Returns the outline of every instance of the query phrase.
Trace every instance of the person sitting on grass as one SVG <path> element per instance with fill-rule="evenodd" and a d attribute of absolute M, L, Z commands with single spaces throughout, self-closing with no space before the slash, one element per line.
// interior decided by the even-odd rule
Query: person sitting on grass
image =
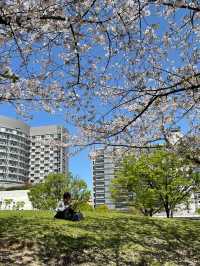
<path fill-rule="evenodd" d="M 56 214 L 53 218 L 62 219 L 74 221 L 79 221 L 83 219 L 83 215 L 79 212 L 80 213 L 75 212 L 74 208 L 72 207 L 71 200 L 71 194 L 69 192 L 65 192 L 63 195 L 63 200 L 59 202 L 57 207 L 56 210 L 57 213 Z"/>

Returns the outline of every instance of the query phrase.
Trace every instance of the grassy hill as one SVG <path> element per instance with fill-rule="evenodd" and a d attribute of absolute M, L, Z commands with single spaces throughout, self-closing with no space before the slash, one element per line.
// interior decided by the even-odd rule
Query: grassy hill
<path fill-rule="evenodd" d="M 49 212 L 29 211 L 0 211 L 0 265 L 18 265 L 31 266 L 50 265 L 54 266 L 61 265 L 80 265 L 84 266 L 102 265 L 111 266 L 136 265 L 140 266 L 147 265 L 161 266 L 178 265 L 200 265 L 200 221 L 196 221 L 169 219 L 138 217 L 120 213 L 101 213 L 93 212 L 85 213 L 86 219 L 80 222 L 74 222 L 58 220 L 53 220 L 53 213 Z"/>

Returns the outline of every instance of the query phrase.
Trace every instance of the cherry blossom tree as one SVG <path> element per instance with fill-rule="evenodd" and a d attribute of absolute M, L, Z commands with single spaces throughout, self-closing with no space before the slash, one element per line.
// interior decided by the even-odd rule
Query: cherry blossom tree
<path fill-rule="evenodd" d="M 78 146 L 102 143 L 115 146 L 132 147 L 148 147 L 163 140 L 167 141 L 171 128 L 185 124 L 185 135 L 193 136 L 199 134 L 199 97 L 200 75 L 200 1 L 176 0 L 86 0 L 81 1 L 71 0 L 1 0 L 0 8 L 0 101 L 14 104 L 18 112 L 27 113 L 29 107 L 41 108 L 49 112 L 62 111 L 66 114 L 66 122 L 75 125 L 79 130 L 78 138 L 70 140 Z"/>

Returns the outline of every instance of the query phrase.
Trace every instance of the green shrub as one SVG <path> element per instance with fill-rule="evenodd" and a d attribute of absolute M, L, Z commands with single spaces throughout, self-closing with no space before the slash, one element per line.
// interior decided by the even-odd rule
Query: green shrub
<path fill-rule="evenodd" d="M 129 207 L 128 212 L 129 213 L 132 215 L 141 216 L 142 215 L 141 210 L 140 212 L 137 208 L 133 207 Z"/>
<path fill-rule="evenodd" d="M 24 201 L 18 201 L 14 204 L 16 205 L 13 205 L 13 210 L 23 210 L 25 203 Z"/>
<path fill-rule="evenodd" d="M 79 210 L 82 211 L 93 211 L 94 210 L 93 206 L 89 205 L 91 204 L 86 203 L 82 203 L 81 205 L 80 203 Z"/>
<path fill-rule="evenodd" d="M 100 212 L 108 212 L 109 210 L 108 206 L 104 204 L 102 205 L 101 205 L 95 208 L 95 211 Z"/>
<path fill-rule="evenodd" d="M 200 215 L 200 209 L 199 207 L 196 211 L 196 213 Z"/>

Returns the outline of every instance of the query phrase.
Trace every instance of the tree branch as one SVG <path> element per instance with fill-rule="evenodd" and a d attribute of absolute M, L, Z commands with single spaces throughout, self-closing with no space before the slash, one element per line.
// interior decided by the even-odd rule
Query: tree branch
<path fill-rule="evenodd" d="M 74 41 L 74 46 L 75 44 L 76 51 L 75 51 L 77 59 L 77 67 L 78 71 L 77 78 L 77 83 L 76 81 L 77 85 L 80 83 L 80 82 L 81 67 L 80 66 L 80 56 L 78 50 L 78 45 L 76 37 L 72 24 L 70 22 L 70 27 Z"/>
<path fill-rule="evenodd" d="M 176 8 L 186 9 L 195 11 L 196 12 L 200 12 L 200 7 L 198 6 L 192 6 L 188 4 L 180 3 L 181 4 L 174 2 L 176 3 L 164 2 L 159 2 L 156 0 L 149 0 L 150 5 L 152 3 L 153 3 L 157 4 L 171 7 Z"/>

